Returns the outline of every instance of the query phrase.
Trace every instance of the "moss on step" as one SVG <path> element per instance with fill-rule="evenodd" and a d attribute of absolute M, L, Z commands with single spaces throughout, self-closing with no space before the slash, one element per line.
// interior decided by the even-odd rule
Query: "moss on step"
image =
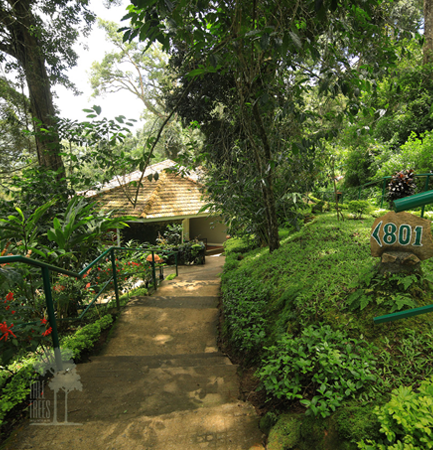
<path fill-rule="evenodd" d="M 267 447 L 268 450 L 277 450 L 296 449 L 297 444 L 300 442 L 300 438 L 302 422 L 302 415 L 290 414 L 284 414 L 279 417 L 277 422 L 270 431 Z"/>
<path fill-rule="evenodd" d="M 371 406 L 350 405 L 339 409 L 336 413 L 326 419 L 300 414 L 282 414 L 273 426 L 274 415 L 270 412 L 262 418 L 260 425 L 262 432 L 269 432 L 267 450 L 354 450 L 358 448 L 356 443 L 366 438 L 379 439 L 380 435 L 379 431 L 380 425 Z"/>

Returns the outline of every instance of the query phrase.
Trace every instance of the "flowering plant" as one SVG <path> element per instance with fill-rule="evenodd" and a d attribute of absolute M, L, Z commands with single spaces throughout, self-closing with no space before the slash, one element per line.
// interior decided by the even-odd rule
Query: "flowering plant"
<path fill-rule="evenodd" d="M 15 358 L 21 355 L 29 352 L 33 352 L 41 345 L 49 344 L 52 328 L 44 317 L 39 317 L 35 314 L 33 309 L 26 307 L 22 297 L 16 295 L 12 292 L 8 292 L 8 294 L 0 299 L 0 360 L 2 365 L 7 365 Z"/>
<path fill-rule="evenodd" d="M 90 284 L 87 278 L 89 272 L 84 275 L 83 279 L 79 279 L 74 277 L 61 274 L 58 275 L 55 280 L 52 287 L 53 301 L 59 318 L 74 317 L 78 315 L 78 310 L 83 308 L 83 307 L 91 298 Z"/>

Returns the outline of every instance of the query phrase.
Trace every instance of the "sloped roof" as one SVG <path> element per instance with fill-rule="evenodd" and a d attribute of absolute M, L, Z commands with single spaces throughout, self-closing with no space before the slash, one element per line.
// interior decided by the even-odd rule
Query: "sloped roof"
<path fill-rule="evenodd" d="M 79 193 L 80 195 L 84 195 L 91 198 L 102 191 L 107 191 L 119 186 L 124 185 L 133 181 L 138 181 L 142 175 L 141 171 L 137 170 L 128 174 L 119 176 L 112 179 L 107 183 L 94 190 L 84 191 Z M 147 167 L 143 176 L 143 178 L 147 177 L 152 174 L 159 173 L 164 170 L 173 167 L 177 164 L 173 160 L 168 159 L 158 163 L 157 163 Z M 198 180 L 194 173 L 191 178 Z"/>
<path fill-rule="evenodd" d="M 128 198 L 135 200 L 137 187 L 133 181 L 138 181 L 141 176 L 141 171 L 134 172 L 126 177 L 126 182 L 121 184 L 117 181 L 117 185 L 108 189 L 91 196 L 100 204 L 102 210 L 116 210 L 114 216 L 128 215 L 143 219 L 158 219 L 197 215 L 205 203 L 202 199 L 202 195 L 199 184 L 191 177 L 183 177 L 163 170 L 176 164 L 169 159 L 161 163 L 148 167 L 149 173 L 147 169 L 141 184 L 135 209 Z M 158 180 L 149 181 L 146 175 L 159 172 Z"/>

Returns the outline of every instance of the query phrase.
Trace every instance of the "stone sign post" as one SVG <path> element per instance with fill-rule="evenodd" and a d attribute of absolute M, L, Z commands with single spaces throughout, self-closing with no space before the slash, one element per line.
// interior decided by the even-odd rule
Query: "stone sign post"
<path fill-rule="evenodd" d="M 420 271 L 420 261 L 427 259 L 433 256 L 433 243 L 430 220 L 420 218 L 405 212 L 396 213 L 390 212 L 376 219 L 372 227 L 370 239 L 371 255 L 375 257 L 381 257 L 381 262 L 378 269 L 382 273 L 411 273 Z"/>

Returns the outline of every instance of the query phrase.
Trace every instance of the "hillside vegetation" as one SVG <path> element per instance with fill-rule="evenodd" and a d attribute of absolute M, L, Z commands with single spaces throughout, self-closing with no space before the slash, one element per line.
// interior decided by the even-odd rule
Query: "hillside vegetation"
<path fill-rule="evenodd" d="M 431 260 L 422 262 L 423 275 L 378 275 L 374 267 L 379 260 L 370 256 L 369 238 L 374 218 L 338 221 L 334 212 L 316 216 L 299 231 L 280 230 L 281 248 L 271 254 L 264 248 L 254 248 L 252 239 L 230 239 L 226 244 L 226 261 L 222 278 L 223 310 L 224 315 L 223 336 L 233 355 L 242 360 L 244 368 L 255 367 L 255 375 L 260 381 L 259 387 L 266 395 L 267 413 L 262 419 L 262 428 L 269 433 L 269 450 L 300 449 L 404 449 L 433 448 L 431 433 L 433 410 L 431 399 L 427 401 L 424 393 L 432 389 L 433 361 L 431 357 L 433 346 L 432 315 L 428 314 L 374 326 L 373 317 L 432 303 L 433 267 Z M 410 411 L 409 418 L 404 419 L 399 407 Z M 395 412 L 389 404 L 398 406 Z M 402 386 L 411 387 L 401 392 Z"/>

